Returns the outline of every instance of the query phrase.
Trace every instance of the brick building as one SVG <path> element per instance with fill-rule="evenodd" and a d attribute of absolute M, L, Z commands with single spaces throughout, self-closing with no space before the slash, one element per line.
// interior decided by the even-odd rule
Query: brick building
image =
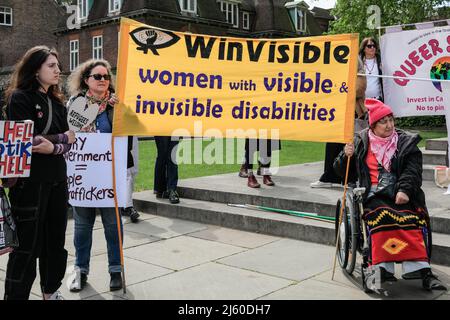
<path fill-rule="evenodd" d="M 5 88 L 13 67 L 20 57 L 30 48 L 37 45 L 46 45 L 50 47 L 57 47 L 57 37 L 54 32 L 65 15 L 65 10 L 54 0 L 35 0 L 31 1 L 15 0 L 0 0 L 0 95 Z"/>
<path fill-rule="evenodd" d="M 270 38 L 303 36 L 308 35 L 319 35 L 328 28 L 328 22 L 334 18 L 329 15 L 329 10 L 318 8 L 310 9 L 305 2 L 297 0 L 293 1 L 279 0 L 166 0 L 162 1 L 146 0 L 73 0 L 71 4 L 79 6 L 81 29 L 68 29 L 63 21 L 55 33 L 58 37 L 58 47 L 63 65 L 67 66 L 71 70 L 81 62 L 94 57 L 101 57 L 110 61 L 113 66 L 117 64 L 117 51 L 119 24 L 120 17 L 127 17 L 154 26 L 171 30 L 214 35 L 222 35 L 242 37 L 266 37 Z"/>
<path fill-rule="evenodd" d="M 283 0 L 31 0 L 0 0 L 0 95 L 5 88 L 14 65 L 27 49 L 40 44 L 57 48 L 64 71 L 69 72 L 82 62 L 94 57 L 107 59 L 114 67 L 117 62 L 119 20 L 122 16 L 137 20 L 150 25 L 171 30 L 216 35 L 243 37 L 262 37 L 271 38 L 319 35 L 328 29 L 329 21 L 334 19 L 327 10 L 315 7 L 311 9 L 304 1 L 296 0 L 291 1 Z M 73 28 L 72 22 L 79 23 L 78 27 Z M 63 4 L 71 5 L 67 11 Z"/>

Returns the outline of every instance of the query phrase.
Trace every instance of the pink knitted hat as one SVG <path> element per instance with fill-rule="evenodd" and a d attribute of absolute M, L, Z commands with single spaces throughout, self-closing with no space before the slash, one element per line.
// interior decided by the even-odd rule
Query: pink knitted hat
<path fill-rule="evenodd" d="M 369 125 L 371 126 L 384 117 L 389 115 L 393 115 L 393 112 L 391 108 L 387 105 L 380 101 L 376 99 L 375 99 L 367 98 L 369 99 L 365 99 L 365 106 L 367 107 L 369 115 Z"/>

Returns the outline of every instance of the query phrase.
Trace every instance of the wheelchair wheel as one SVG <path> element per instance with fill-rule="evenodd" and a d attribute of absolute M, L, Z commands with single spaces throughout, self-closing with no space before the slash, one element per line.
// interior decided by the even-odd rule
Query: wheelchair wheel
<path fill-rule="evenodd" d="M 337 236 L 340 212 L 342 204 L 341 200 L 339 199 L 336 206 L 335 232 L 335 238 L 337 238 L 338 244 L 338 248 L 337 252 L 339 264 L 340 264 L 341 268 L 345 269 L 347 265 L 348 261 L 348 246 L 349 242 L 348 237 L 349 236 L 348 229 L 348 221 L 345 216 L 347 215 L 343 211 L 343 216 L 341 222 L 339 230 L 339 237 Z"/>
<path fill-rule="evenodd" d="M 354 270 L 356 261 L 358 244 L 358 230 L 356 218 L 355 206 L 353 201 L 353 197 L 351 193 L 347 193 L 345 211 L 344 209 L 341 223 L 339 239 L 338 240 L 338 258 L 340 265 L 350 276 Z M 337 231 L 337 226 L 339 219 L 341 205 L 341 201 L 339 199 L 336 209 L 336 233 Z"/>

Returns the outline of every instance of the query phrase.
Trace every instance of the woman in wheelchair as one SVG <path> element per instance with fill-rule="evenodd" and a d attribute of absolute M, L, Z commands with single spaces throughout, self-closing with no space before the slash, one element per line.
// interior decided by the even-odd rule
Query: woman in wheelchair
<path fill-rule="evenodd" d="M 395 281 L 394 273 L 394 263 L 402 263 L 402 279 L 422 279 L 422 286 L 428 290 L 446 290 L 446 288 L 431 271 L 430 261 L 431 251 L 431 235 L 430 222 L 425 201 L 425 194 L 421 188 L 422 182 L 422 154 L 417 145 L 421 138 L 416 134 L 412 134 L 395 128 L 392 109 L 377 99 L 366 99 L 365 103 L 369 113 L 369 127 L 356 135 L 354 143 L 346 145 L 344 149 L 336 159 L 334 165 L 335 172 L 345 177 L 348 156 L 351 157 L 349 175 L 349 181 L 358 181 L 360 187 L 364 187 L 363 202 L 364 212 L 362 217 L 366 226 L 368 247 L 367 261 L 370 266 L 380 266 L 381 282 L 388 281 Z"/>

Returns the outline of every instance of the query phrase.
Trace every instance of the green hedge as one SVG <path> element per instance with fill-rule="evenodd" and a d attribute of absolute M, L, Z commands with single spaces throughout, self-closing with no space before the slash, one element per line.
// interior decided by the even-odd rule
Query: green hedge
<path fill-rule="evenodd" d="M 446 125 L 446 123 L 445 116 L 420 116 L 415 117 L 408 117 L 396 118 L 396 126 L 404 128 L 421 127 L 427 127 L 431 129 L 440 127 L 444 129 L 445 129 Z"/>

